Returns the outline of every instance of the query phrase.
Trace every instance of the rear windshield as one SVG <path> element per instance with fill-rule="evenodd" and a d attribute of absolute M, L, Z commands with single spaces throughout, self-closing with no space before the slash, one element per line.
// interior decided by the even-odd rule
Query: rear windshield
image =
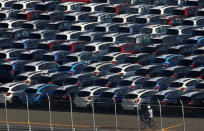
<path fill-rule="evenodd" d="M 170 49 L 169 48 L 168 53 L 172 54 L 176 54 L 179 53 L 179 49 Z"/>
<path fill-rule="evenodd" d="M 125 61 L 125 63 L 136 63 L 137 62 L 137 58 L 135 57 L 127 57 Z"/>
<path fill-rule="evenodd" d="M 16 76 L 15 81 L 23 81 L 27 80 L 27 76 L 18 75 L 20 76 Z"/>
<path fill-rule="evenodd" d="M 194 24 L 194 22 L 189 20 L 185 20 L 181 22 L 183 23 L 181 24 L 185 25 L 189 25 L 193 26 Z"/>
<path fill-rule="evenodd" d="M 178 30 L 174 29 L 168 29 L 167 32 L 167 34 L 172 35 L 177 35 L 179 33 Z"/>
<path fill-rule="evenodd" d="M 116 11 L 114 7 L 105 7 L 104 12 L 112 13 L 116 13 Z"/>
<path fill-rule="evenodd" d="M 67 40 L 67 36 L 65 35 L 56 35 L 56 38 L 54 39 L 59 40 Z"/>
<path fill-rule="evenodd" d="M 118 30 L 118 32 L 125 33 L 130 33 L 130 29 L 127 27 L 119 27 Z"/>
<path fill-rule="evenodd" d="M 157 83 L 158 82 L 152 81 L 146 81 L 144 85 L 144 87 L 155 87 Z"/>
<path fill-rule="evenodd" d="M 161 11 L 158 9 L 150 9 L 150 14 L 161 14 Z"/>
<path fill-rule="evenodd" d="M 119 68 L 111 68 L 109 72 L 114 73 L 118 73 L 123 69 Z"/>
<path fill-rule="evenodd" d="M 175 71 L 169 70 L 163 70 L 163 74 L 166 76 L 172 76 L 174 72 Z"/>
<path fill-rule="evenodd" d="M 33 39 L 41 39 L 41 35 L 39 34 L 30 34 L 30 38 Z"/>
<path fill-rule="evenodd" d="M 20 54 L 20 60 L 32 60 L 33 58 L 32 54 Z"/>
<path fill-rule="evenodd" d="M 182 10 L 174 10 L 173 13 L 175 15 L 184 15 L 184 11 Z"/>
<path fill-rule="evenodd" d="M 94 31 L 105 32 L 106 32 L 106 28 L 104 27 L 96 27 L 95 26 Z"/>
<path fill-rule="evenodd" d="M 155 58 L 154 63 L 164 63 L 165 61 L 165 59 L 161 58 Z"/>
<path fill-rule="evenodd" d="M 50 55 L 43 55 L 43 59 L 47 61 L 54 61 L 55 60 L 54 56 Z"/>
<path fill-rule="evenodd" d="M 204 84 L 203 83 L 199 83 L 201 84 L 196 85 L 196 89 L 202 89 L 203 91 L 204 87 Z"/>
<path fill-rule="evenodd" d="M 78 78 L 67 78 L 66 81 L 67 84 L 76 84 L 78 80 Z"/>
<path fill-rule="evenodd" d="M 87 67 L 82 71 L 88 72 L 92 72 L 97 68 L 93 67 Z"/>
<path fill-rule="evenodd" d="M 181 95 L 181 100 L 185 102 L 187 102 L 191 100 L 191 98 L 190 97 L 182 96 Z"/>
<path fill-rule="evenodd" d="M 24 28 L 33 29 L 35 27 L 31 24 L 23 24 L 22 28 L 23 27 Z"/>
<path fill-rule="evenodd" d="M 151 39 L 152 44 L 159 43 L 163 43 L 163 40 L 161 39 Z"/>
<path fill-rule="evenodd" d="M 101 97 L 112 98 L 114 95 L 114 93 L 110 92 L 105 92 L 103 93 L 102 93 Z"/>
<path fill-rule="evenodd" d="M 16 19 L 27 19 L 27 15 L 25 14 L 16 14 Z"/>
<path fill-rule="evenodd" d="M 0 23 L 0 28 L 8 28 L 8 24 L 6 23 Z"/>
<path fill-rule="evenodd" d="M 71 70 L 72 67 L 70 66 L 61 66 L 60 69 L 62 71 L 67 71 Z"/>
<path fill-rule="evenodd" d="M 91 41 L 91 37 L 89 36 L 80 36 L 79 39 L 81 41 Z"/>
<path fill-rule="evenodd" d="M 165 96 L 163 95 L 153 95 L 153 99 L 158 100 L 156 99 L 160 100 L 163 100 Z"/>
<path fill-rule="evenodd" d="M 37 4 L 35 8 L 35 10 L 46 10 L 47 9 L 45 5 L 39 4 Z"/>
<path fill-rule="evenodd" d="M 123 18 L 114 18 L 113 17 L 112 22 L 117 23 L 123 23 Z"/>
<path fill-rule="evenodd" d="M 180 65 L 185 65 L 183 66 L 191 65 L 192 61 L 190 60 L 185 59 L 180 61 Z"/>
<path fill-rule="evenodd" d="M 35 67 L 33 66 L 24 66 L 24 71 L 35 71 Z"/>
<path fill-rule="evenodd" d="M 43 20 L 50 20 L 51 19 L 49 15 L 40 15 L 40 18 L 38 19 Z"/>
<path fill-rule="evenodd" d="M 79 26 L 72 26 L 71 25 L 70 30 L 74 30 L 81 31 L 81 27 Z"/>
<path fill-rule="evenodd" d="M 58 5 L 56 9 L 58 11 L 66 11 L 67 9 L 67 7 L 63 5 Z"/>
<path fill-rule="evenodd" d="M 113 40 L 113 38 L 111 37 L 102 37 L 102 41 L 108 42 L 112 42 Z"/>
<path fill-rule="evenodd" d="M 23 7 L 23 5 L 21 4 L 13 4 L 12 7 L 14 9 L 22 9 Z"/>
<path fill-rule="evenodd" d="M 106 61 L 110 61 L 114 58 L 110 56 L 105 56 L 101 58 L 103 59 L 101 60 Z"/>
<path fill-rule="evenodd" d="M 85 97 L 90 95 L 90 92 L 84 91 L 80 91 L 78 94 L 79 97 Z"/>
<path fill-rule="evenodd" d="M 204 31 L 193 31 L 193 36 L 202 36 L 204 33 Z"/>
<path fill-rule="evenodd" d="M 120 84 L 118 85 L 123 86 L 129 86 L 133 83 L 131 82 L 133 81 L 124 80 L 120 81 Z"/>
<path fill-rule="evenodd" d="M 100 86 L 105 86 L 106 83 L 107 85 L 108 81 L 107 79 L 98 79 L 97 78 L 96 83 L 95 85 Z"/>
<path fill-rule="evenodd" d="M 12 70 L 12 66 L 10 65 L 0 65 L 0 69 L 3 71 L 8 71 Z"/>
<path fill-rule="evenodd" d="M 183 84 L 178 82 L 174 82 L 170 84 L 170 87 L 173 87 L 178 88 L 182 86 Z"/>
<path fill-rule="evenodd" d="M 66 59 L 67 62 L 77 62 L 78 60 L 79 59 L 75 56 L 67 56 Z"/>
<path fill-rule="evenodd" d="M 201 72 L 199 71 L 190 71 L 189 74 L 190 77 L 199 77 L 201 74 Z"/>
<path fill-rule="evenodd" d="M 121 52 L 121 48 L 119 47 L 109 47 L 109 52 Z"/>
<path fill-rule="evenodd" d="M 146 22 L 148 21 L 144 18 L 136 18 L 135 23 L 142 24 L 148 23 Z"/>
<path fill-rule="evenodd" d="M 84 51 L 95 51 L 95 47 L 93 46 L 85 46 L 84 49 Z"/>
<path fill-rule="evenodd" d="M 52 79 L 51 77 L 44 77 L 46 76 L 42 77 L 39 79 L 40 84 L 42 82 L 43 83 L 47 83 L 53 80 Z"/>
<path fill-rule="evenodd" d="M 138 75 L 142 75 L 143 77 L 146 73 L 146 69 L 138 69 L 135 74 Z"/>
<path fill-rule="evenodd" d="M 91 10 L 91 8 L 89 7 L 81 7 L 80 11 L 90 12 Z"/>
<path fill-rule="evenodd" d="M 124 98 L 129 99 L 135 99 L 139 96 L 135 94 L 128 94 L 124 96 L 126 97 Z"/>
<path fill-rule="evenodd" d="M 0 53 L 0 59 L 2 59 L 6 58 L 6 54 L 2 53 Z"/>

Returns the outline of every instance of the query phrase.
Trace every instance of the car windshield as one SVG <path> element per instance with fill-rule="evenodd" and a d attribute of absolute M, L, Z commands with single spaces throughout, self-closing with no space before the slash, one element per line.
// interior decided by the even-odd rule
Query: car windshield
<path fill-rule="evenodd" d="M 33 66 L 24 66 L 24 71 L 35 71 L 35 67 Z"/>
<path fill-rule="evenodd" d="M 178 30 L 174 29 L 168 29 L 167 32 L 167 34 L 172 35 L 178 35 L 179 31 L 178 33 Z"/>
<path fill-rule="evenodd" d="M 84 49 L 84 51 L 95 51 L 95 46 L 85 46 Z"/>
<path fill-rule="evenodd" d="M 12 7 L 14 9 L 22 9 L 23 7 L 23 5 L 21 4 L 13 4 Z"/>
<path fill-rule="evenodd" d="M 129 99 L 135 99 L 139 96 L 135 94 L 128 94 L 124 96 L 126 97 L 124 98 Z"/>
<path fill-rule="evenodd" d="M 111 68 L 109 71 L 109 72 L 114 73 L 118 73 L 123 69 L 119 68 Z"/>
<path fill-rule="evenodd" d="M 89 36 L 80 36 L 79 39 L 81 41 L 91 41 L 91 37 Z"/>
<path fill-rule="evenodd" d="M 172 83 L 168 86 L 175 88 L 177 88 L 182 87 L 183 83 L 178 82 L 174 82 Z"/>
<path fill-rule="evenodd" d="M 102 37 L 102 41 L 107 42 L 113 42 L 113 38 L 111 37 Z"/>
<path fill-rule="evenodd" d="M 135 74 L 138 75 L 142 75 L 142 76 L 146 74 L 146 69 L 138 69 Z"/>
<path fill-rule="evenodd" d="M 124 80 L 120 81 L 119 85 L 122 86 L 131 86 L 132 82 L 132 81 L 127 80 Z"/>
<path fill-rule="evenodd" d="M 201 74 L 201 72 L 199 71 L 190 71 L 189 74 L 190 77 L 199 77 Z"/>
<path fill-rule="evenodd" d="M 30 34 L 30 38 L 33 39 L 41 39 L 41 35 L 39 34 Z"/>
<path fill-rule="evenodd" d="M 165 59 L 161 58 L 155 58 L 155 59 L 153 63 L 164 63 L 165 61 Z"/>
<path fill-rule="evenodd" d="M 147 81 L 144 83 L 144 87 L 151 88 L 155 87 L 157 83 L 156 81 Z"/>
<path fill-rule="evenodd" d="M 105 7 L 104 12 L 111 13 L 116 13 L 116 9 L 113 7 Z"/>
<path fill-rule="evenodd" d="M 70 66 L 61 66 L 60 69 L 62 71 L 68 71 L 72 69 L 72 67 Z"/>
<path fill-rule="evenodd" d="M 140 32 L 140 33 L 147 34 L 151 34 L 152 33 L 152 29 L 150 28 L 142 28 Z"/>
<path fill-rule="evenodd" d="M 186 13 L 182 10 L 173 10 L 173 14 L 176 15 L 184 15 Z"/>
<path fill-rule="evenodd" d="M 94 31 L 102 32 L 106 32 L 106 28 L 104 27 L 96 27 L 95 26 Z"/>
<path fill-rule="evenodd" d="M 194 25 L 194 22 L 189 20 L 183 20 L 182 23 L 183 25 L 187 25 L 192 26 Z"/>
<path fill-rule="evenodd" d="M 91 7 L 81 7 L 80 11 L 90 12 L 91 11 Z"/>
<path fill-rule="evenodd" d="M 127 27 L 119 27 L 118 30 L 118 32 L 125 33 L 130 33 L 130 29 Z"/>
<path fill-rule="evenodd" d="M 98 79 L 97 78 L 96 83 L 95 85 L 100 86 L 105 86 L 106 83 L 107 85 L 108 81 L 107 79 Z"/>
<path fill-rule="evenodd" d="M 163 40 L 161 39 L 151 39 L 152 44 L 159 43 L 163 43 Z"/>
<path fill-rule="evenodd" d="M 66 11 L 67 9 L 67 7 L 63 5 L 58 5 L 56 9 L 58 11 Z"/>
<path fill-rule="evenodd" d="M 101 97 L 110 98 L 112 98 L 114 95 L 114 93 L 110 92 L 106 92 L 102 93 Z"/>
<path fill-rule="evenodd" d="M 78 97 L 86 97 L 90 95 L 90 92 L 86 91 L 81 91 L 78 93 Z"/>
<path fill-rule="evenodd" d="M 79 26 L 72 26 L 71 25 L 70 30 L 74 30 L 81 31 L 81 27 Z"/>
<path fill-rule="evenodd" d="M 35 27 L 31 24 L 23 24 L 22 28 L 33 29 Z"/>
<path fill-rule="evenodd" d="M 23 81 L 27 80 L 27 76 L 19 75 L 17 77 L 16 75 L 15 81 Z"/>
<path fill-rule="evenodd" d="M 161 14 L 161 10 L 157 9 L 150 9 L 150 14 Z"/>
<path fill-rule="evenodd" d="M 12 70 L 12 66 L 10 65 L 0 65 L 1 72 L 2 71 L 8 71 Z"/>

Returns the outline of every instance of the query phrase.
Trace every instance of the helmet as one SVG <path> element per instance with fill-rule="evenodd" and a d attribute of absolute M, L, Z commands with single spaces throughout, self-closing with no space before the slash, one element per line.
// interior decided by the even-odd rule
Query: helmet
<path fill-rule="evenodd" d="M 149 110 L 151 108 L 149 104 L 147 107 Z"/>

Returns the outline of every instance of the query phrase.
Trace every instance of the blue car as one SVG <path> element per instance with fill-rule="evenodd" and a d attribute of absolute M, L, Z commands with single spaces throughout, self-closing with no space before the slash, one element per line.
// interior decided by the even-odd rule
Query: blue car
<path fill-rule="evenodd" d="M 50 95 L 54 92 L 55 88 L 56 89 L 60 87 L 54 84 L 37 84 L 35 85 L 34 85 L 26 89 L 25 92 L 27 94 L 28 98 L 29 104 L 43 104 L 41 103 L 46 102 L 48 97 L 47 98 L 47 94 Z M 26 102 L 26 98 L 24 95 L 23 101 L 24 105 Z"/>
<path fill-rule="evenodd" d="M 152 64 L 158 65 L 162 65 L 168 67 L 174 66 L 178 64 L 181 60 L 181 59 L 185 57 L 182 55 L 178 55 L 168 54 L 164 54 L 166 55 L 162 55 L 155 58 Z"/>
<path fill-rule="evenodd" d="M 66 63 L 62 65 L 61 66 L 59 70 L 70 74 L 71 75 L 79 74 L 79 73 L 83 71 L 84 68 L 87 64 L 83 62 L 68 62 L 70 63 Z"/>
<path fill-rule="evenodd" d="M 188 44 L 193 45 L 197 47 L 201 47 L 204 46 L 204 36 L 194 36 L 189 38 L 185 40 L 184 39 L 184 44 Z"/>

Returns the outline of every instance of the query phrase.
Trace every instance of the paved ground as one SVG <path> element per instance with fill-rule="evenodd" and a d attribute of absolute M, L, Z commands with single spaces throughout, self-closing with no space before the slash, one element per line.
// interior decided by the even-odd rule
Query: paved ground
<path fill-rule="evenodd" d="M 85 110 L 73 109 L 73 114 L 74 126 L 76 129 L 89 131 L 93 129 L 93 116 L 91 112 L 92 111 L 87 109 Z M 114 111 L 107 110 L 97 111 L 97 109 L 96 108 L 95 119 L 97 128 L 106 131 L 114 131 L 115 129 L 115 120 Z M 118 122 L 118 129 L 121 131 L 133 131 L 131 130 L 137 131 L 138 129 L 138 121 L 137 117 L 136 112 L 125 112 L 117 111 L 119 112 L 117 116 Z M 41 109 L 41 111 L 38 107 L 38 109 L 31 109 L 30 112 L 30 123 L 32 127 L 40 127 L 37 129 L 43 129 L 43 127 L 48 127 L 49 125 L 49 112 L 45 109 Z M 65 110 L 60 110 L 52 111 L 52 121 L 53 127 L 62 128 L 71 128 L 71 124 L 70 113 L 68 109 L 63 109 Z M 20 109 L 10 108 L 8 110 L 8 120 L 10 125 L 23 126 L 27 126 L 27 110 L 24 108 Z M 162 122 L 163 120 L 163 126 L 164 130 L 175 131 L 182 131 L 183 129 L 182 117 L 178 116 L 177 118 L 172 109 L 172 113 L 171 111 L 173 117 L 163 117 Z M 186 123 L 186 131 L 202 131 L 203 129 L 204 118 L 198 118 L 188 117 L 185 119 Z M 0 125 L 5 125 L 5 110 L 2 106 L 0 109 Z M 159 117 L 154 117 L 157 122 L 158 127 L 158 131 L 160 131 L 161 130 L 160 119 Z M 167 113 L 163 112 L 163 116 Z M 150 129 L 145 129 L 148 130 L 152 130 Z"/>

